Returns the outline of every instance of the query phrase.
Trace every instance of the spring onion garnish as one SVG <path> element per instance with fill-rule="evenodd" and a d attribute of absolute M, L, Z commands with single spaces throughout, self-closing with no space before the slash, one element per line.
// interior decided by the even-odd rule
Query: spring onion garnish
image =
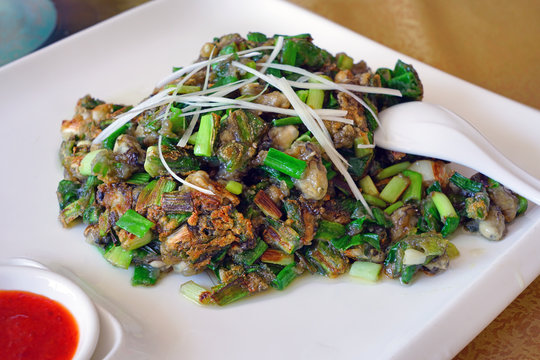
<path fill-rule="evenodd" d="M 161 148 L 162 138 L 161 134 L 158 138 L 158 151 L 160 159 L 163 165 L 169 174 L 175 179 L 181 183 L 189 187 L 205 194 L 211 195 L 215 195 L 211 190 L 205 189 L 198 186 L 190 183 L 181 178 L 171 170 L 163 156 Z"/>

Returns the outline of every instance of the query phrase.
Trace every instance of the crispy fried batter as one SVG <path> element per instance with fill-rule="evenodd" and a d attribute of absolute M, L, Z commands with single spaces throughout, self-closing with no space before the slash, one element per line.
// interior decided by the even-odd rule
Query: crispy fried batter
<path fill-rule="evenodd" d="M 120 215 L 124 214 L 127 210 L 131 208 L 133 203 L 132 187 L 125 183 L 112 183 L 108 184 L 104 183 L 97 187 L 96 198 L 98 204 Z"/>

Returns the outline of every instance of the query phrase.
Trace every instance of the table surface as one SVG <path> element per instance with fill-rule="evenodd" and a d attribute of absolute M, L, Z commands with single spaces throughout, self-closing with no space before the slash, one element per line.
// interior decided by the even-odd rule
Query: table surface
<path fill-rule="evenodd" d="M 405 0 L 288 0 L 293 3 L 329 19 L 378 42 L 465 80 L 534 108 L 540 109 L 540 95 L 537 91 L 540 78 L 540 1 L 530 0 L 507 1 L 503 0 L 435 0 L 429 1 Z M 540 276 L 469 344 L 456 356 L 456 360 L 475 359 L 537 359 L 540 355 Z M 46 45 L 149 0 L 53 0 L 58 12 L 58 24 Z"/>

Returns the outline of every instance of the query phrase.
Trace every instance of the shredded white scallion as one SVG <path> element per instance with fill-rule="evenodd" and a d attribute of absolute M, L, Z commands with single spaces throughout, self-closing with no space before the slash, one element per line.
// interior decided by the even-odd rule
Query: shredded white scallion
<path fill-rule="evenodd" d="M 190 123 L 188 127 L 179 141 L 177 145 L 181 147 L 185 147 L 188 141 L 194 130 L 195 126 L 198 121 L 199 117 L 198 113 L 194 114 Z M 205 79 L 203 87 L 203 91 L 207 90 L 210 72 L 211 61 L 206 66 Z M 212 60 L 215 47 L 214 46 L 208 60 Z M 197 110 L 201 110 L 198 107 Z"/>
<path fill-rule="evenodd" d="M 388 95 L 401 97 L 402 95 L 400 91 L 395 89 L 378 87 L 357 85 L 356 84 L 334 83 L 348 90 L 353 91 L 367 93 Z M 336 90 L 337 90 L 336 86 L 320 83 L 313 83 L 302 81 L 292 81 L 288 80 L 290 85 L 297 88 L 308 89 Z"/>
<path fill-rule="evenodd" d="M 358 144 L 357 143 L 356 148 L 362 149 L 366 149 L 375 148 L 375 144 Z"/>
<path fill-rule="evenodd" d="M 265 73 L 268 67 L 275 59 L 281 50 L 283 46 L 284 40 L 283 36 L 279 36 L 275 41 L 274 48 L 272 52 L 269 56 L 266 62 L 261 65 L 262 66 L 261 73 Z"/>
<path fill-rule="evenodd" d="M 197 123 L 200 114 L 233 108 L 243 109 L 294 116 L 299 116 L 306 127 L 318 141 L 332 162 L 343 176 L 356 199 L 360 200 L 371 216 L 371 210 L 348 171 L 348 162 L 335 148 L 329 132 L 323 121 L 334 121 L 353 125 L 354 121 L 346 118 L 347 111 L 332 109 L 313 109 L 299 99 L 293 88 L 308 89 L 336 90 L 346 93 L 368 110 L 380 125 L 378 118 L 373 109 L 362 99 L 352 92 L 380 94 L 395 96 L 402 96 L 398 90 L 341 83 L 336 83 L 321 76 L 295 66 L 273 63 L 283 46 L 285 39 L 281 36 L 276 38 L 274 46 L 264 46 L 235 53 L 241 57 L 261 56 L 263 50 L 273 50 L 263 63 L 257 63 L 260 71 L 233 60 L 230 64 L 255 76 L 208 89 L 211 65 L 223 61 L 230 61 L 233 54 L 224 55 L 213 58 L 213 50 L 209 59 L 185 67 L 175 72 L 158 83 L 157 89 L 184 76 L 174 87 L 166 88 L 146 99 L 129 111 L 121 115 L 93 140 L 94 144 L 101 142 L 122 126 L 147 110 L 167 105 L 165 112 L 159 115 L 159 119 L 167 118 L 171 105 L 176 102 L 185 104 L 182 116 L 192 116 L 190 123 L 177 145 L 184 148 Z M 289 101 L 292 107 L 288 109 L 251 102 L 265 92 L 268 86 L 272 86 L 281 91 Z M 259 79 L 266 83 L 265 89 L 258 94 L 251 97 L 236 99 L 225 97 L 244 86 Z M 204 68 L 206 66 L 206 74 L 203 89 L 188 94 L 178 94 L 179 89 L 186 81 Z M 182 184 L 207 194 L 214 194 L 210 190 L 201 188 L 186 181 L 174 173 L 163 158 L 161 147 L 161 134 L 158 141 L 160 160 L 171 175 Z M 302 75 L 296 82 L 265 74 L 268 67 Z M 356 148 L 375 148 L 374 144 L 357 144 Z"/>
<path fill-rule="evenodd" d="M 176 180 L 183 184 L 200 192 L 210 195 L 215 195 L 213 192 L 207 189 L 202 188 L 196 185 L 190 183 L 180 177 L 171 170 L 163 156 L 161 148 L 162 144 L 162 137 L 163 136 L 159 135 L 158 140 L 158 153 L 162 164 L 170 175 Z"/>
<path fill-rule="evenodd" d="M 343 176 L 356 199 L 361 201 L 367 212 L 372 216 L 373 215 L 369 206 L 362 195 L 355 182 L 350 175 L 342 157 L 335 148 L 331 140 L 325 136 L 318 124 L 312 116 L 312 114 L 306 108 L 312 109 L 300 100 L 285 78 L 281 78 L 277 79 L 278 87 L 289 100 L 291 104 L 297 111 L 304 124 L 317 140 L 338 170 Z"/>
<path fill-rule="evenodd" d="M 94 144 L 100 143 L 104 140 L 114 132 L 140 114 L 145 111 L 148 106 L 155 107 L 154 103 L 158 102 L 166 96 L 173 89 L 164 89 L 153 96 L 141 102 L 141 103 L 130 110 L 122 114 L 112 123 L 99 134 L 92 142 Z"/>
<path fill-rule="evenodd" d="M 336 91 L 337 90 L 344 92 L 350 96 L 367 109 L 375 119 L 377 123 L 381 126 L 380 122 L 377 115 L 369 105 L 366 102 L 351 91 L 342 86 L 342 84 L 336 83 L 325 78 L 319 75 L 314 74 L 302 68 L 294 66 L 282 64 L 278 64 L 270 63 L 268 67 L 291 72 L 306 76 L 321 83 L 331 86 L 334 86 Z"/>
<path fill-rule="evenodd" d="M 159 88 L 177 79 L 196 68 L 201 69 L 210 64 L 210 65 L 219 62 L 224 61 L 230 58 L 233 54 L 225 54 L 227 55 L 222 55 L 215 58 L 191 64 L 176 71 L 166 77 L 156 84 L 156 87 Z M 243 57 L 252 57 L 260 55 L 259 51 L 266 50 L 273 50 L 275 46 L 262 46 L 260 47 L 254 48 L 237 52 L 237 55 Z"/>

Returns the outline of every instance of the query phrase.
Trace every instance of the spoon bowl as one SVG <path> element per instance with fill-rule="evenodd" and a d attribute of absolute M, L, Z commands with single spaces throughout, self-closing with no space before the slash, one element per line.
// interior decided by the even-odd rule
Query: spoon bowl
<path fill-rule="evenodd" d="M 449 161 L 466 166 L 482 173 L 537 204 L 540 205 L 540 180 L 534 177 L 516 165 L 493 146 L 473 125 L 449 110 L 437 105 L 423 102 L 407 102 L 386 109 L 378 115 L 382 125 L 375 133 L 374 139 L 377 146 L 390 150 L 431 157 Z"/>

